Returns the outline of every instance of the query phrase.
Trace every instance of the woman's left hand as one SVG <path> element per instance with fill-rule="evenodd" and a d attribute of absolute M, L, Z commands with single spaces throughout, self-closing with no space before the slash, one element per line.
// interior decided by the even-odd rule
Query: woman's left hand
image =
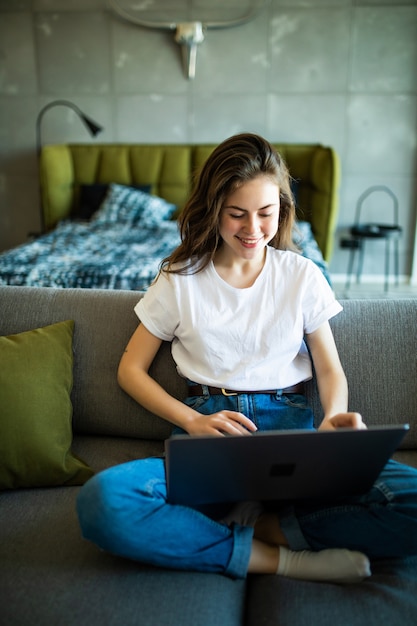
<path fill-rule="evenodd" d="M 363 422 L 362 417 L 359 413 L 353 412 L 346 412 L 337 414 L 328 418 L 324 418 L 324 419 L 318 429 L 319 430 L 335 430 L 339 428 L 368 429 L 367 428 L 366 424 Z"/>

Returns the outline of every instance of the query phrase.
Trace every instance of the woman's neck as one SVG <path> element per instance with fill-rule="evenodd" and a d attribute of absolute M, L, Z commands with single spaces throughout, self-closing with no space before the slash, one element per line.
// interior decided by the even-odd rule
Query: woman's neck
<path fill-rule="evenodd" d="M 262 271 L 265 264 L 267 251 L 264 249 L 262 256 L 259 258 L 248 260 L 230 256 L 225 253 L 223 248 L 219 248 L 213 260 L 213 263 L 217 273 L 224 281 L 233 287 L 240 289 L 244 289 L 253 286 Z"/>

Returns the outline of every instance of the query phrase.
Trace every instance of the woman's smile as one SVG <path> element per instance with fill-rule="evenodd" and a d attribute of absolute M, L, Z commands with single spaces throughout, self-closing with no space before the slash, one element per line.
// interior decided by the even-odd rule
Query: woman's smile
<path fill-rule="evenodd" d="M 264 237 L 253 239 L 255 238 L 246 238 L 236 235 L 236 237 L 241 243 L 244 247 L 251 249 L 251 248 L 255 248 L 263 238 Z"/>
<path fill-rule="evenodd" d="M 275 235 L 278 229 L 279 211 L 280 204 L 279 191 L 277 184 L 267 177 L 261 175 L 243 184 L 228 196 L 222 209 L 220 219 L 220 234 L 223 241 L 222 254 L 224 261 L 228 257 L 231 262 L 241 259 L 245 261 L 258 260 L 258 255 L 263 254 L 265 248 Z"/>

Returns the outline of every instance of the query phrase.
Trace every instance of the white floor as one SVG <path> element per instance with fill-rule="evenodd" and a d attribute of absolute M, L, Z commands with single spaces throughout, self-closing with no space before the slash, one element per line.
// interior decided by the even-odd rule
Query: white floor
<path fill-rule="evenodd" d="M 347 290 L 345 284 L 345 280 L 341 280 L 339 276 L 332 277 L 332 285 L 338 299 L 399 299 L 417 299 L 417 284 L 411 285 L 403 279 L 397 287 L 395 284 L 389 284 L 388 290 L 385 292 L 383 280 L 378 280 L 378 282 L 371 282 L 369 279 L 361 281 L 358 285 L 355 280 L 352 280 L 349 290 Z"/>

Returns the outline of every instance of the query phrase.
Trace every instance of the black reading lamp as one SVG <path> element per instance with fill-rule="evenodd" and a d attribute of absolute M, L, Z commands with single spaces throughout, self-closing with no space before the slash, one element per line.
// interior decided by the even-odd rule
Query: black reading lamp
<path fill-rule="evenodd" d="M 56 100 L 49 103 L 42 108 L 39 113 L 36 120 L 36 144 L 38 161 L 39 161 L 41 149 L 41 126 L 44 115 L 51 108 L 58 106 L 64 106 L 73 110 L 84 124 L 91 136 L 95 137 L 99 133 L 103 130 L 103 127 L 98 124 L 82 112 L 76 104 L 66 100 Z M 45 224 L 43 212 L 42 201 L 40 202 L 40 213 L 41 233 L 44 233 L 45 229 Z"/>

